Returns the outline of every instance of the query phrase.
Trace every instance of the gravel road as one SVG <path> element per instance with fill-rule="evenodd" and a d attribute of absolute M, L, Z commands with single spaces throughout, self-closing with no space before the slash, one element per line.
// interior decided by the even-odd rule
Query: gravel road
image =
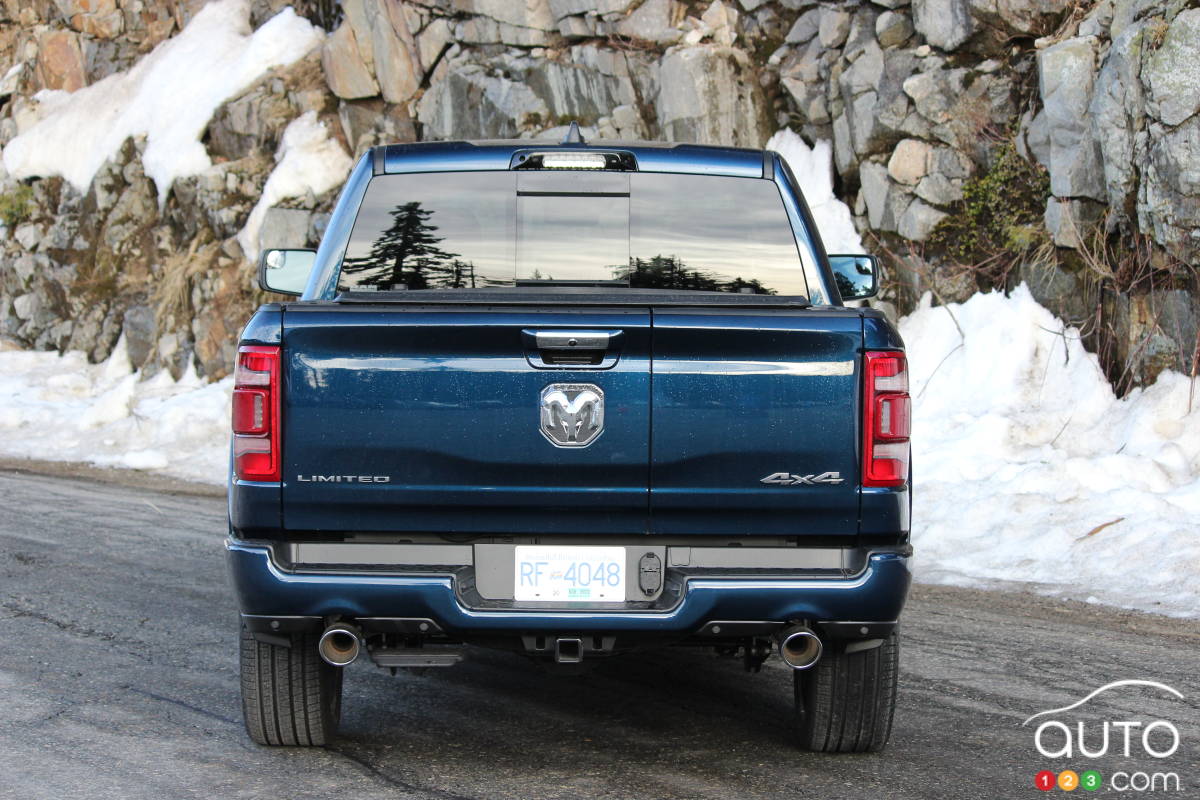
<path fill-rule="evenodd" d="M 1019 594 L 917 586 L 905 614 L 900 701 L 890 748 L 877 756 L 819 756 L 798 751 L 790 745 L 791 678 L 776 660 L 754 676 L 704 651 L 679 649 L 609 660 L 582 676 L 554 675 L 515 654 L 476 650 L 458 667 L 395 676 L 361 662 L 349 667 L 341 738 L 328 750 L 266 749 L 252 745 L 242 728 L 236 662 L 236 613 L 223 562 L 224 504 L 218 497 L 0 469 L 0 798 L 360 797 L 485 798 L 893 798 L 1034 797 L 1037 770 L 1097 769 L 1107 782 L 1095 796 L 1200 797 L 1200 624 Z M 1178 728 L 1182 745 L 1165 760 L 1145 756 L 1136 735 L 1133 757 L 1121 757 L 1116 736 L 1107 758 L 1045 758 L 1035 750 L 1029 714 L 1067 705 L 1109 682 L 1132 678 L 1162 681 L 1185 695 L 1182 701 L 1156 689 L 1113 689 L 1081 709 L 1087 721 L 1163 718 Z M 1177 773 L 1181 791 L 1120 794 L 1108 783 L 1116 772 Z M 1089 746 L 1095 749 L 1101 728 L 1088 727 Z"/>

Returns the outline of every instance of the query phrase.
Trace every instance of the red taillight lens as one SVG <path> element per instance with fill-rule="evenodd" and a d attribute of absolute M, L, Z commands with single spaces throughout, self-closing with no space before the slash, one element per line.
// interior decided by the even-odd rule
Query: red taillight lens
<path fill-rule="evenodd" d="M 235 472 L 239 479 L 257 481 L 276 481 L 280 479 L 279 437 L 280 385 L 279 376 L 280 350 L 278 346 L 245 345 L 239 348 L 232 405 L 232 426 L 234 437 L 234 454 Z"/>
<path fill-rule="evenodd" d="M 911 401 L 908 391 L 908 377 L 906 360 L 903 353 L 892 351 L 877 351 L 864 354 L 864 415 L 863 486 L 894 487 L 902 485 L 907 481 L 910 461 Z"/>
<path fill-rule="evenodd" d="M 271 416 L 269 403 L 270 399 L 270 392 L 261 390 L 239 388 L 234 390 L 232 401 L 233 430 L 235 434 L 258 435 L 268 433 Z"/>

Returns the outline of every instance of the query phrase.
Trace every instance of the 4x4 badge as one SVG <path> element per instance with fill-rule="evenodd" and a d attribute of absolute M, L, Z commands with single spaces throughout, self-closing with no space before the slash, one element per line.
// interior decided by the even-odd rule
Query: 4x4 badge
<path fill-rule="evenodd" d="M 844 482 L 839 472 L 825 472 L 818 474 L 800 475 L 783 472 L 776 472 L 760 480 L 763 484 L 794 486 L 799 485 L 840 484 Z"/>

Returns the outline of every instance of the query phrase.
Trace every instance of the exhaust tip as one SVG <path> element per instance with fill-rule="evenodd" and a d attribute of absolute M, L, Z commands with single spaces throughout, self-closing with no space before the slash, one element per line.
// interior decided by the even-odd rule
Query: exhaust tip
<path fill-rule="evenodd" d="M 361 652 L 361 638 L 356 629 L 346 624 L 337 623 L 328 627 L 322 635 L 318 643 L 319 653 L 322 659 L 331 665 L 337 667 L 344 667 L 355 661 Z"/>
<path fill-rule="evenodd" d="M 812 631 L 806 628 L 788 630 L 781 638 L 779 645 L 779 652 L 783 661 L 794 670 L 805 670 L 815 665 L 822 655 L 823 648 L 820 638 Z"/>

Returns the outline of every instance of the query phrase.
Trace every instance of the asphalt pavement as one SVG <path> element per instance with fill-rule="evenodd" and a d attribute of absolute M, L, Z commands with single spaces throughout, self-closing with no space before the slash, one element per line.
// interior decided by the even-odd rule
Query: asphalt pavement
<path fill-rule="evenodd" d="M 917 586 L 904 615 L 900 696 L 891 745 L 881 755 L 825 756 L 798 751 L 791 742 L 792 678 L 776 659 L 756 675 L 705 651 L 679 648 L 603 661 L 584 676 L 555 675 L 518 655 L 478 649 L 457 667 L 391 675 L 362 662 L 348 668 L 341 737 L 326 749 L 262 748 L 251 743 L 242 726 L 238 691 L 236 606 L 224 572 L 224 500 L 176 486 L 138 488 L 84 478 L 0 471 L 0 797 L 5 798 L 534 798 L 885 798 L 1044 797 L 1033 785 L 1038 770 L 1097 770 L 1105 779 L 1101 791 L 1068 796 L 1200 798 L 1200 623 L 1054 600 L 1028 594 Z M 1032 714 L 1073 703 L 1104 684 L 1125 679 L 1161 681 L 1184 696 L 1149 687 L 1114 688 L 1082 707 L 1089 747 L 1095 751 L 1105 721 L 1139 719 L 1131 757 L 1123 757 L 1117 732 L 1105 758 L 1045 757 L 1035 750 Z M 1138 732 L 1154 719 L 1168 720 L 1180 733 L 1180 748 L 1164 759 L 1145 754 Z M 1180 791 L 1116 792 L 1111 783 L 1118 772 L 1178 775 Z M 1170 744 L 1161 725 L 1149 742 L 1160 753 Z M 1059 730 L 1043 742 L 1057 748 L 1064 742 Z"/>

